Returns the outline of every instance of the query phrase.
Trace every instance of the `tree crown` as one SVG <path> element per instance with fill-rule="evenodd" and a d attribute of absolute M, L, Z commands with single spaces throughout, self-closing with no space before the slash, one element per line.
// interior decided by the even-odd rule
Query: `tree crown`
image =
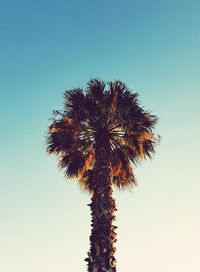
<path fill-rule="evenodd" d="M 138 98 L 138 94 L 129 89 L 126 84 L 120 81 L 108 82 L 107 84 L 99 79 L 92 79 L 87 83 L 87 87 L 85 91 L 80 88 L 75 88 L 71 90 L 66 90 L 64 94 L 64 106 L 62 111 L 54 111 L 54 116 L 53 121 L 49 128 L 47 139 L 47 150 L 49 154 L 57 154 L 59 161 L 59 168 L 64 169 L 65 175 L 69 178 L 78 178 L 80 185 L 84 188 L 92 192 L 94 185 L 93 172 L 95 161 L 95 155 L 98 148 L 102 146 L 106 149 L 109 155 L 113 178 L 112 183 L 118 188 L 122 189 L 134 185 L 136 182 L 132 166 L 138 162 L 143 158 L 151 157 L 155 150 L 156 138 L 153 131 L 154 127 L 157 122 L 157 117 L 139 105 Z"/>

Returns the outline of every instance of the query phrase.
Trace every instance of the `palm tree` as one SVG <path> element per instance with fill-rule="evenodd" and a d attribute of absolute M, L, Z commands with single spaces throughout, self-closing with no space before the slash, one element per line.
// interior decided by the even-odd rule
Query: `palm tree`
<path fill-rule="evenodd" d="M 116 272 L 116 261 L 114 255 L 115 249 L 114 245 L 116 241 L 116 226 L 112 225 L 115 218 L 114 213 L 116 210 L 115 201 L 112 196 L 113 186 L 121 189 L 125 189 L 134 185 L 136 181 L 132 166 L 143 158 L 150 157 L 154 151 L 156 142 L 153 128 L 157 121 L 157 117 L 149 112 L 144 110 L 138 103 L 138 94 L 132 92 L 122 81 L 117 81 L 105 83 L 97 79 L 93 79 L 88 82 L 85 92 L 79 88 L 65 91 L 64 96 L 64 107 L 62 111 L 55 111 L 53 121 L 49 128 L 47 139 L 47 151 L 51 154 L 57 154 L 59 161 L 59 166 L 64 172 L 67 178 L 77 178 L 81 187 L 90 192 L 91 196 L 91 204 L 90 204 L 92 220 L 92 229 L 90 239 L 90 250 L 86 259 L 89 272 Z"/>

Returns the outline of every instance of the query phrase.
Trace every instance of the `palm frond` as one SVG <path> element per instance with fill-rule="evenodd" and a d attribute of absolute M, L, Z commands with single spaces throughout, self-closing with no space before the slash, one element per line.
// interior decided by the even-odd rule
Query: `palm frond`
<path fill-rule="evenodd" d="M 98 79 L 92 79 L 88 82 L 87 87 L 87 95 L 93 100 L 97 103 L 98 103 L 102 100 L 105 87 L 105 82 L 102 81 Z"/>
<path fill-rule="evenodd" d="M 65 109 L 67 116 L 68 116 L 74 119 L 74 121 L 80 122 L 88 118 L 88 114 L 86 106 L 87 102 L 87 100 L 84 94 L 82 89 L 78 88 L 76 89 L 74 89 L 65 91 L 64 96 L 64 103 Z"/>
<path fill-rule="evenodd" d="M 79 127 L 75 125 L 70 122 L 70 119 L 66 118 L 60 120 L 58 120 L 54 122 L 50 125 L 48 134 L 47 139 L 47 150 L 49 154 L 54 153 L 58 154 L 59 153 L 70 148 L 74 143 L 79 135 L 80 134 Z"/>
<path fill-rule="evenodd" d="M 131 187 L 135 184 L 136 184 L 136 180 L 130 163 L 130 160 L 127 153 L 120 149 L 116 149 L 112 157 L 111 166 L 112 164 L 113 179 L 113 183 L 117 188 L 121 189 Z"/>
<path fill-rule="evenodd" d="M 82 169 L 84 164 L 84 158 L 81 152 L 79 151 L 75 151 L 77 152 L 72 152 L 64 155 L 62 156 L 59 162 L 59 167 L 60 169 L 64 169 L 65 175 L 70 178 L 78 177 L 79 173 Z"/>
<path fill-rule="evenodd" d="M 90 193 L 94 191 L 95 184 L 94 173 L 91 169 L 89 169 L 84 173 L 85 174 L 81 176 L 79 180 L 81 188 L 86 191 Z"/>
<path fill-rule="evenodd" d="M 64 169 L 65 175 L 70 178 L 75 178 L 73 177 L 79 178 L 77 177 L 81 178 L 88 170 L 92 164 L 93 162 L 93 155 L 92 153 L 88 153 L 84 155 L 84 153 L 78 150 L 74 150 L 74 151 L 63 154 L 60 156 L 59 167 L 60 169 Z"/>

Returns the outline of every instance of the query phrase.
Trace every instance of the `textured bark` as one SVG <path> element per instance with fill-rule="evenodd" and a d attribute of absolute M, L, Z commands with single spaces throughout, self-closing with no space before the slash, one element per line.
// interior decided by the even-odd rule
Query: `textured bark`
<path fill-rule="evenodd" d="M 116 234 L 115 229 L 118 228 L 111 223 L 115 220 L 114 213 L 116 209 L 115 205 L 115 201 L 112 197 L 112 178 L 111 167 L 110 163 L 109 154 L 105 149 L 101 147 L 96 152 L 96 161 L 94 169 L 94 176 L 95 182 L 93 195 L 91 199 L 91 204 L 88 205 L 91 207 L 92 224 L 91 223 L 92 230 L 90 238 L 90 252 L 88 252 L 88 258 L 84 259 L 88 262 L 88 272 L 116 272 L 116 261 L 114 255 L 115 249 L 114 244 L 116 241 Z"/>

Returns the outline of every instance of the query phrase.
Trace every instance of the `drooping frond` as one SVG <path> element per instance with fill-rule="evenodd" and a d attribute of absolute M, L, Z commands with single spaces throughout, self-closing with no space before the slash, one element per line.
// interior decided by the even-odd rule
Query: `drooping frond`
<path fill-rule="evenodd" d="M 85 154 L 79 150 L 78 150 L 67 153 L 64 153 L 60 158 L 59 165 L 60 169 L 64 169 L 65 175 L 70 178 L 78 178 L 82 177 L 92 164 L 93 162 L 93 154 L 91 153 L 87 153 Z"/>
<path fill-rule="evenodd" d="M 127 157 L 127 152 L 123 152 L 125 151 L 121 149 L 116 149 L 113 153 L 111 162 L 113 175 L 113 183 L 117 188 L 122 189 L 126 188 L 131 187 L 136 184 L 136 179 L 133 172 L 133 168 L 131 166 L 131 162 L 128 156 Z"/>
<path fill-rule="evenodd" d="M 70 178 L 78 177 L 81 170 L 82 170 L 84 163 L 84 157 L 81 152 L 77 150 L 78 151 L 71 152 L 68 154 L 63 154 L 60 159 L 59 164 L 60 169 L 64 169 L 65 175 L 69 177 Z"/>
<path fill-rule="evenodd" d="M 66 150 L 70 149 L 72 145 L 76 142 L 80 134 L 80 127 L 77 125 L 73 124 L 71 119 L 70 119 L 66 117 L 65 118 L 55 121 L 49 126 L 49 131 L 47 139 L 47 150 L 50 154 L 53 153 L 59 154 Z"/>
<path fill-rule="evenodd" d="M 87 169 L 89 170 L 85 171 L 83 175 L 81 176 L 80 181 L 80 185 L 83 190 L 90 192 L 92 192 L 94 187 L 95 187 L 95 184 L 94 173 L 91 169 Z"/>

